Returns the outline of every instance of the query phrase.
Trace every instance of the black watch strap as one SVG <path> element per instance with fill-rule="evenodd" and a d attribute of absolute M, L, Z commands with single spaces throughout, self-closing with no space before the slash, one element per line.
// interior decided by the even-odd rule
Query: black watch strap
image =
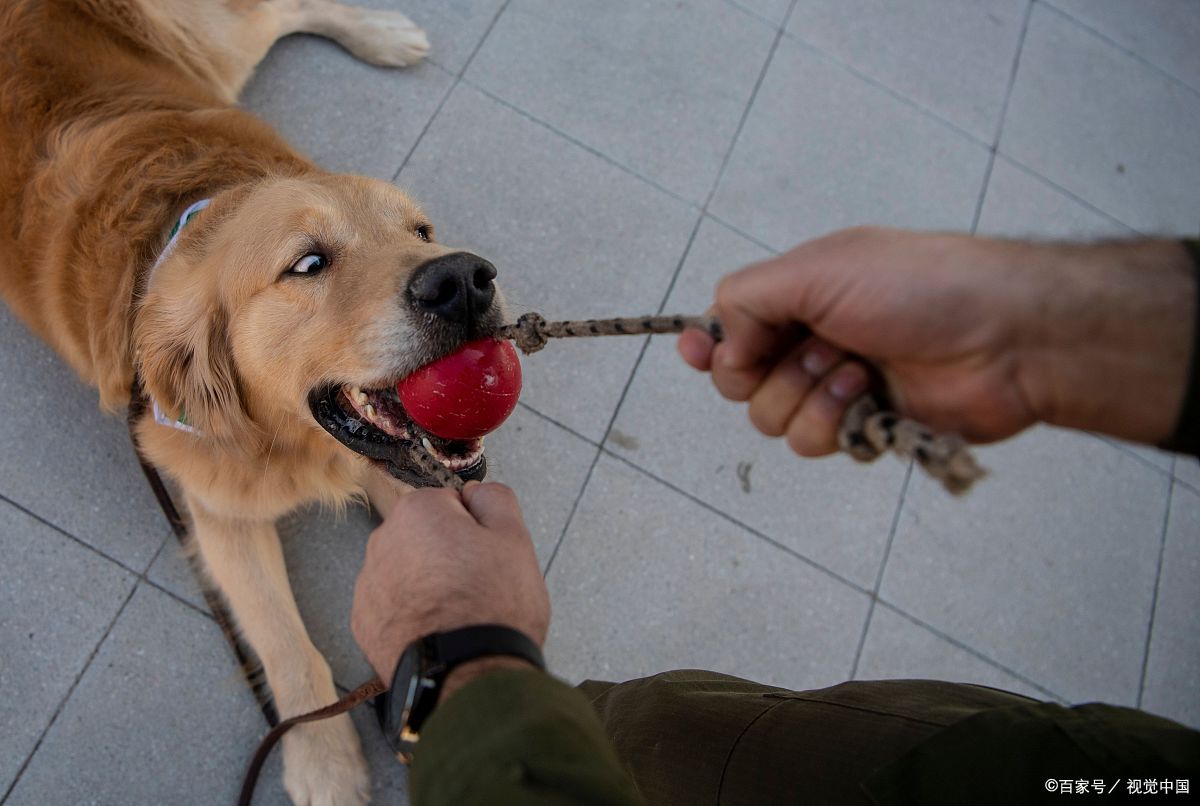
<path fill-rule="evenodd" d="M 375 699 L 375 705 L 378 721 L 387 741 L 401 761 L 409 761 L 423 724 L 435 707 L 447 675 L 461 664 L 484 657 L 507 656 L 520 658 L 545 671 L 544 659 L 538 645 L 520 631 L 501 625 L 486 624 L 466 627 L 422 637 L 409 646 L 398 661 L 390 688 Z"/>
<path fill-rule="evenodd" d="M 432 644 L 435 656 L 443 666 L 445 674 L 464 662 L 487 656 L 514 656 L 525 660 L 542 670 L 546 669 L 544 659 L 538 646 L 522 632 L 505 626 L 497 625 L 477 625 L 428 636 L 423 640 Z"/>

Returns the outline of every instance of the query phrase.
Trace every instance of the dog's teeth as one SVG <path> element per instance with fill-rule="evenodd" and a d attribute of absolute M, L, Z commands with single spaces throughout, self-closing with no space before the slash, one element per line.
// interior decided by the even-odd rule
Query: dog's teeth
<path fill-rule="evenodd" d="M 422 438 L 421 444 L 428 452 L 432 453 L 436 452 L 431 442 L 428 438 Z"/>
<path fill-rule="evenodd" d="M 368 403 L 365 407 L 365 411 L 368 418 L 375 419 L 376 415 L 376 411 L 372 405 Z"/>
<path fill-rule="evenodd" d="M 355 399 L 359 405 L 363 405 L 367 404 L 368 398 L 365 392 L 357 389 L 355 391 Z"/>

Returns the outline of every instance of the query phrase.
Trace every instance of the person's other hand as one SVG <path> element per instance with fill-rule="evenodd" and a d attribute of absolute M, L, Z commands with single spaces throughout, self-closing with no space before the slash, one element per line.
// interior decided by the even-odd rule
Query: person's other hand
<path fill-rule="evenodd" d="M 510 488 L 497 483 L 469 483 L 461 495 L 449 489 L 420 489 L 403 496 L 395 508 L 369 538 L 363 567 L 356 583 L 351 622 L 353 635 L 379 676 L 387 683 L 405 646 L 426 634 L 479 624 L 497 624 L 517 629 L 541 646 L 545 641 L 550 619 L 549 595 L 516 496 Z M 475 663 L 476 668 L 504 664 Z"/>
<path fill-rule="evenodd" d="M 1180 244 L 1164 241 L 1068 246 L 858 227 L 838 232 L 727 276 L 719 284 L 713 311 L 725 326 L 726 340 L 719 345 L 697 330 L 681 335 L 678 347 L 683 358 L 695 368 L 711 372 L 716 388 L 729 400 L 749 402 L 749 418 L 764 435 L 783 436 L 799 455 L 820 456 L 837 450 L 836 430 L 849 403 L 868 388 L 871 379 L 865 365 L 848 354 L 864 358 L 879 371 L 898 410 L 933 427 L 980 443 L 1008 437 L 1041 420 L 1153 442 L 1166 438 L 1174 424 L 1186 379 L 1192 300 L 1190 265 Z M 1114 384 L 1136 385 L 1140 399 L 1122 399 Z M 797 339 L 798 324 L 808 325 L 813 336 Z"/>

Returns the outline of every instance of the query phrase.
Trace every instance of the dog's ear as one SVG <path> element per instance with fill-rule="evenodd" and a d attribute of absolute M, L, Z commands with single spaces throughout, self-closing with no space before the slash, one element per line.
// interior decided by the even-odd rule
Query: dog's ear
<path fill-rule="evenodd" d="M 227 316 L 220 304 L 204 293 L 167 294 L 150 292 L 138 311 L 134 332 L 137 367 L 145 392 L 168 418 L 194 428 L 202 437 L 219 441 L 226 447 L 242 451 L 253 450 L 261 434 L 247 411 L 230 341 Z"/>

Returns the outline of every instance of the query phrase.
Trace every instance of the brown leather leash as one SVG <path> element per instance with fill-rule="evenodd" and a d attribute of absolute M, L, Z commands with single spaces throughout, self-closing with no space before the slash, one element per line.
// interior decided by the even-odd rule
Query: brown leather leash
<path fill-rule="evenodd" d="M 879 393 L 868 392 L 851 404 L 838 431 L 839 447 L 858 461 L 869 462 L 890 451 L 915 462 L 953 494 L 962 494 L 986 473 L 975 461 L 964 441 L 956 435 L 940 435 L 889 410 Z M 206 602 L 239 661 L 271 729 L 260 742 L 246 770 L 238 801 L 239 806 L 250 806 L 261 769 L 274 746 L 294 726 L 343 714 L 388 689 L 377 676 L 330 705 L 280 721 L 264 681 L 257 675 L 253 652 L 243 643 L 219 594 L 196 572 Z M 537 313 L 528 313 L 496 332 L 497 338 L 512 339 L 526 355 L 541 350 L 550 338 L 662 334 L 674 334 L 693 327 L 707 332 L 717 342 L 724 337 L 720 322 L 712 317 L 654 315 L 641 317 L 549 322 Z M 157 470 L 142 455 L 136 441 L 135 425 L 147 408 L 147 401 L 135 376 L 128 419 L 131 439 L 143 470 L 161 508 L 190 560 L 190 539 L 187 528 Z M 441 463 L 420 440 L 410 444 L 411 458 L 435 484 L 461 490 L 464 482 Z"/>

